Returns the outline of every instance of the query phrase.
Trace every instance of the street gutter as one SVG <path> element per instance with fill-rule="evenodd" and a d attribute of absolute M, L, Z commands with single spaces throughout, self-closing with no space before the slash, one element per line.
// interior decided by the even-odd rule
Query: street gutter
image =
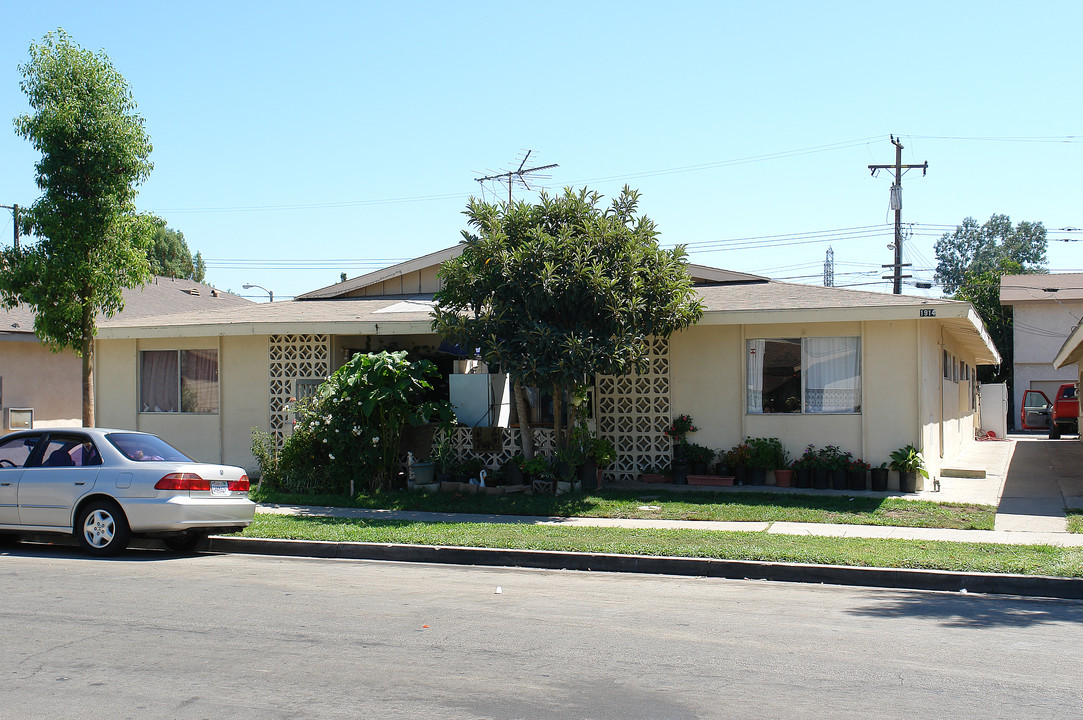
<path fill-rule="evenodd" d="M 886 588 L 1011 595 L 1083 600 L 1083 578 L 1062 578 L 1046 576 L 805 564 L 702 558 L 668 557 L 555 551 L 372 543 L 269 539 L 221 536 L 211 536 L 208 549 L 213 552 L 335 559 L 343 559 L 606 572 L 614 572 L 824 584 Z"/>

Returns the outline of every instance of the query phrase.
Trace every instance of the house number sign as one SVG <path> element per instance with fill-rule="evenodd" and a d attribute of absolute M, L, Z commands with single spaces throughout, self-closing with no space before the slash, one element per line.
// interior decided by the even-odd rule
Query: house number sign
<path fill-rule="evenodd" d="M 926 309 L 919 309 L 919 317 L 935 317 L 935 309 L 931 308 Z"/>

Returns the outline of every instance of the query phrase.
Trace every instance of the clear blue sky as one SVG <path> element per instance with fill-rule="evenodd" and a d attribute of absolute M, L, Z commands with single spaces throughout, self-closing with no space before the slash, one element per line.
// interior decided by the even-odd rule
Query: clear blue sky
<path fill-rule="evenodd" d="M 6 5 L 0 39 L 0 204 L 29 204 L 39 195 L 33 181 L 34 151 L 12 131 L 11 119 L 27 110 L 18 72 L 31 42 L 62 26 L 85 48 L 105 51 L 130 84 L 153 142 L 155 169 L 139 195 L 139 208 L 160 214 L 207 260 L 209 283 L 245 294 L 243 283 L 264 285 L 282 299 L 457 243 L 467 197 L 483 192 L 475 177 L 515 168 L 526 150 L 533 150 L 529 165 L 559 163 L 538 186 L 588 185 L 609 197 L 626 182 L 642 192 L 642 209 L 660 225 L 663 245 L 687 244 L 694 262 L 812 283 L 820 282 L 827 246 L 834 247 L 836 284 L 890 291 L 879 265 L 892 262 L 887 173 L 872 179 L 866 166 L 895 161 L 889 133 L 903 137 L 905 163 L 929 162 L 929 173 L 905 175 L 903 221 L 916 224 L 905 255 L 921 279 L 931 279 L 937 228 L 998 213 L 1046 224 L 1052 238 L 1083 238 L 1054 228 L 1083 227 L 1079 198 L 1083 137 L 1079 42 L 1083 5 L 1077 2 L 753 3 L 719 2 L 309 2 L 38 2 Z M 1083 243 L 1051 241 L 1051 270 L 1083 270 Z M 11 217 L 0 214 L 0 243 L 10 243 Z M 506 189 L 485 188 L 485 198 L 506 197 Z M 537 197 L 517 186 L 516 200 Z"/>

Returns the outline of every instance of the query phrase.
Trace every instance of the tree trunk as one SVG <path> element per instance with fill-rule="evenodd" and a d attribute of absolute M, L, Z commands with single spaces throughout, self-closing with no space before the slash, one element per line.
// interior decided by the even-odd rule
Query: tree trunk
<path fill-rule="evenodd" d="M 513 391 L 519 423 L 520 437 L 523 456 L 525 460 L 529 460 L 533 458 L 534 453 L 532 431 L 530 427 L 526 406 L 520 381 L 516 379 L 513 384 Z"/>
<path fill-rule="evenodd" d="M 91 327 L 93 316 L 93 305 L 88 301 L 83 304 L 82 321 L 82 423 L 83 427 L 95 427 L 94 387 L 93 364 L 94 339 Z"/>
<path fill-rule="evenodd" d="M 553 427 L 554 435 L 553 439 L 554 445 L 554 450 L 560 451 L 566 447 L 563 436 L 562 417 L 562 411 L 563 389 L 559 383 L 553 382 L 553 408 L 554 416 Z"/>

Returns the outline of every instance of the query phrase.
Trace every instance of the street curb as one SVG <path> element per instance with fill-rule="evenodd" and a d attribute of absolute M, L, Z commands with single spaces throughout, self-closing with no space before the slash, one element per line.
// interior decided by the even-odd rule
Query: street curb
<path fill-rule="evenodd" d="M 211 536 L 208 550 L 215 552 L 337 559 L 351 559 L 484 566 L 524 567 L 538 569 L 633 573 L 810 583 L 902 589 L 1014 595 L 1066 599 L 1083 599 L 1083 579 L 986 573 L 782 563 L 702 558 L 644 556 L 595 553 L 349 542 L 309 541 Z"/>

